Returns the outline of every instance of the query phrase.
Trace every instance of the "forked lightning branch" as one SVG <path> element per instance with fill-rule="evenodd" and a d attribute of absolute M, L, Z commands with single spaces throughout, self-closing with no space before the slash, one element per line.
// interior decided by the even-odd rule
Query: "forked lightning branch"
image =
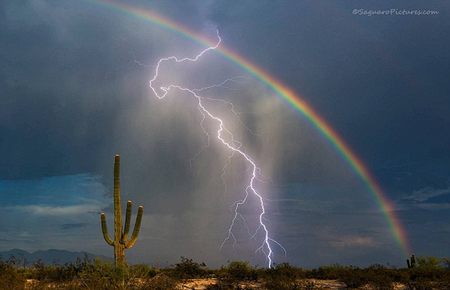
<path fill-rule="evenodd" d="M 201 58 L 205 54 L 218 48 L 221 43 L 221 36 L 217 33 L 218 40 L 216 44 L 203 50 L 192 58 L 180 58 L 173 56 L 162 58 L 157 62 L 154 74 L 149 83 L 151 89 L 157 98 L 161 99 L 165 98 L 170 91 L 177 91 L 189 94 L 197 104 L 199 111 L 203 118 L 202 122 L 209 120 L 216 125 L 217 131 L 215 136 L 224 149 L 229 151 L 234 156 L 238 156 L 244 160 L 250 168 L 249 181 L 243 188 L 243 195 L 242 199 L 235 202 L 234 211 L 234 215 L 228 228 L 226 237 L 221 245 L 221 249 L 230 239 L 236 241 L 234 230 L 238 218 L 241 217 L 240 209 L 243 205 L 247 204 L 249 195 L 253 195 L 258 200 L 258 209 L 259 213 L 258 220 L 259 224 L 253 237 L 261 230 L 264 234 L 260 245 L 256 251 L 262 251 L 267 259 L 268 267 L 271 267 L 273 263 L 273 255 L 272 244 L 278 245 L 285 251 L 283 247 L 271 237 L 268 227 L 265 222 L 266 209 L 263 197 L 256 189 L 255 183 L 259 169 L 253 158 L 246 153 L 241 148 L 241 143 L 234 140 L 232 132 L 227 129 L 226 125 L 222 119 L 212 113 L 203 102 L 204 97 L 197 94 L 203 89 L 192 89 L 172 83 L 161 86 L 157 88 L 153 85 L 158 80 L 160 68 L 163 64 L 172 62 L 172 63 L 195 62 Z M 201 124 L 204 134 L 208 134 Z"/>

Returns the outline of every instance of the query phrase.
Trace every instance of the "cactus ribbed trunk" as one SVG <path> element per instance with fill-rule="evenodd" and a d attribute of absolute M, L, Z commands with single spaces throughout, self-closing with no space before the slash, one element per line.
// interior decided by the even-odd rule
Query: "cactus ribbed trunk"
<path fill-rule="evenodd" d="M 103 235 L 106 243 L 114 247 L 114 255 L 116 267 L 121 267 L 125 265 L 125 249 L 132 248 L 137 239 L 139 233 L 143 212 L 143 207 L 139 206 L 135 224 L 131 239 L 127 237 L 130 228 L 130 224 L 132 207 L 132 202 L 128 200 L 126 211 L 125 226 L 122 231 L 122 216 L 120 194 L 120 156 L 116 155 L 114 159 L 114 240 L 111 239 L 108 233 L 106 221 L 106 217 L 104 213 L 101 214 L 101 223 Z"/>
<path fill-rule="evenodd" d="M 121 204 L 120 195 L 120 156 L 116 155 L 114 159 L 114 234 L 114 254 L 116 266 L 123 265 L 125 261 L 124 260 L 124 246 L 121 242 L 122 220 Z"/>

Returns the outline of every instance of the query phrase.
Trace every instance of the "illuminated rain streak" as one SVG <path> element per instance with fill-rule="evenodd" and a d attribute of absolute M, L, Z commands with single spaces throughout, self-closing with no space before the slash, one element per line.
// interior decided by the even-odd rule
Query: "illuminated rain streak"
<path fill-rule="evenodd" d="M 157 98 L 161 100 L 168 94 L 171 89 L 176 89 L 191 94 L 198 101 L 198 108 L 202 116 L 201 127 L 204 132 L 209 136 L 203 126 L 206 116 L 218 123 L 217 135 L 217 139 L 234 154 L 240 155 L 251 166 L 251 176 L 248 184 L 245 189 L 245 197 L 235 203 L 234 210 L 235 213 L 228 229 L 228 234 L 221 245 L 221 249 L 230 238 L 236 241 L 233 231 L 237 218 L 242 217 L 239 211 L 239 207 L 246 203 L 249 193 L 253 194 L 259 201 L 261 213 L 259 215 L 259 225 L 252 238 L 262 229 L 264 234 L 264 238 L 262 244 L 256 251 L 260 250 L 266 255 L 269 269 L 272 265 L 272 258 L 273 252 L 270 243 L 270 241 L 281 247 L 286 254 L 285 249 L 277 242 L 270 237 L 268 229 L 264 221 L 264 216 L 266 212 L 263 197 L 259 194 L 255 188 L 254 183 L 257 178 L 257 173 L 260 171 L 251 157 L 240 149 L 241 143 L 234 140 L 231 132 L 226 128 L 222 119 L 212 114 L 202 103 L 203 98 L 196 93 L 215 86 L 198 89 L 191 89 L 173 84 L 159 87 L 160 94 L 153 84 L 157 79 L 159 75 L 159 68 L 163 62 L 172 61 L 177 63 L 188 62 L 195 62 L 207 52 L 218 48 L 221 42 L 221 37 L 217 31 L 218 42 L 215 45 L 208 47 L 192 58 L 185 57 L 180 59 L 175 56 L 161 58 L 157 63 L 154 76 L 149 83 L 150 87 Z M 226 141 L 223 135 L 224 131 L 228 134 L 231 141 Z"/>

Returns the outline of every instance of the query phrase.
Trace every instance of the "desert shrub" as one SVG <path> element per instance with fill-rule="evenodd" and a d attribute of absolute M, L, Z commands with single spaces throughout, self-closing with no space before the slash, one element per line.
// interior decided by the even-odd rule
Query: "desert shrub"
<path fill-rule="evenodd" d="M 306 278 L 306 273 L 303 269 L 299 268 L 293 266 L 288 263 L 280 263 L 282 264 L 277 264 L 272 268 L 267 270 L 266 273 L 274 276 L 281 279 L 287 278 L 302 279 Z"/>
<path fill-rule="evenodd" d="M 302 279 L 306 277 L 306 273 L 301 269 L 294 267 L 287 263 L 276 264 L 273 268 L 265 270 L 264 277 L 264 284 L 265 288 L 270 289 L 290 290 L 301 289 L 309 289 L 306 284 L 304 285 L 300 285 L 298 279 Z"/>
<path fill-rule="evenodd" d="M 27 278 L 35 279 L 41 281 L 53 281 L 55 282 L 70 281 L 77 278 L 82 271 L 93 262 L 87 259 L 82 260 L 78 258 L 75 263 L 67 263 L 63 265 L 46 265 L 39 261 L 35 263 L 31 269 L 27 271 L 28 275 Z"/>
<path fill-rule="evenodd" d="M 389 272 L 389 276 L 393 282 L 396 282 L 404 284 L 410 281 L 410 273 L 409 269 L 389 269 L 388 274 Z"/>
<path fill-rule="evenodd" d="M 410 279 L 407 283 L 409 289 L 415 289 L 419 290 L 424 289 L 450 289 L 450 271 L 447 269 L 434 269 L 418 267 L 414 269 L 410 269 Z"/>
<path fill-rule="evenodd" d="M 400 270 L 389 269 L 381 265 L 373 265 L 364 269 L 352 266 L 330 265 L 332 266 L 326 266 L 315 269 L 307 273 L 307 276 L 311 278 L 322 279 L 331 279 L 338 280 L 346 284 L 348 288 L 358 288 L 368 284 L 377 289 L 393 289 L 393 281 L 403 280 L 408 281 L 408 275 L 404 273 L 398 273 Z"/>
<path fill-rule="evenodd" d="M 360 271 L 361 275 L 365 277 L 366 282 L 376 289 L 380 289 L 387 290 L 394 288 L 393 283 L 394 281 L 392 273 L 395 271 L 393 269 L 389 269 L 382 265 L 373 265 L 365 269 L 357 269 Z"/>
<path fill-rule="evenodd" d="M 347 287 L 351 289 L 361 287 L 369 283 L 370 280 L 369 277 L 365 271 L 357 267 L 351 266 L 342 266 L 337 264 L 328 266 L 320 267 L 316 270 L 312 270 L 310 275 L 312 278 L 323 279 L 333 279 L 338 280 L 346 284 Z"/>
<path fill-rule="evenodd" d="M 417 264 L 418 268 L 434 270 L 442 268 L 441 262 L 442 264 L 443 260 L 436 257 L 430 256 L 423 256 L 421 257 L 417 257 Z"/>
<path fill-rule="evenodd" d="M 229 263 L 226 267 L 221 269 L 220 274 L 222 279 L 225 279 L 237 281 L 252 281 L 257 280 L 257 272 L 248 262 L 240 261 L 234 261 Z"/>
<path fill-rule="evenodd" d="M 445 276 L 445 272 L 447 272 L 447 270 L 441 269 L 436 269 L 425 267 L 422 268 L 418 267 L 419 268 L 410 269 L 409 273 L 410 275 L 410 280 L 415 281 L 435 281 L 440 280 Z"/>
<path fill-rule="evenodd" d="M 49 270 L 40 260 L 35 263 L 34 263 L 32 268 L 31 277 L 32 279 L 41 280 L 47 279 Z"/>
<path fill-rule="evenodd" d="M 387 268 L 381 265 L 374 265 L 367 268 L 361 268 L 350 266 L 331 265 L 311 270 L 306 270 L 292 266 L 286 263 L 275 265 L 270 269 L 252 267 L 249 263 L 240 261 L 232 262 L 218 270 L 208 270 L 204 263 L 200 264 L 186 258 L 182 257 L 181 262 L 168 269 L 156 269 L 144 264 L 135 265 L 116 268 L 113 263 L 98 261 L 79 260 L 74 263 L 62 265 L 45 265 L 39 262 L 28 268 L 16 264 L 14 258 L 5 262 L 0 261 L 0 289 L 24 289 L 26 278 L 35 279 L 36 283 L 27 285 L 27 289 L 33 290 L 50 289 L 64 289 L 73 290 L 80 289 L 113 290 L 125 289 L 129 290 L 152 289 L 176 289 L 179 279 L 184 279 L 204 277 L 218 277 L 218 284 L 208 286 L 207 290 L 236 290 L 256 286 L 255 281 L 261 289 L 293 290 L 302 289 L 315 289 L 314 284 L 304 278 L 329 279 L 338 280 L 346 284 L 349 289 L 359 288 L 368 285 L 373 289 L 388 290 L 393 288 L 393 282 L 401 282 L 410 290 L 450 289 L 450 270 L 437 260 L 433 258 L 418 258 L 418 265 L 411 269 L 399 269 Z"/>
<path fill-rule="evenodd" d="M 73 279 L 76 274 L 71 270 L 73 270 L 69 265 L 68 267 L 56 265 L 45 265 L 40 262 L 38 262 L 33 265 L 33 274 L 34 278 L 40 281 L 53 281 L 58 282 L 65 281 Z"/>
<path fill-rule="evenodd" d="M 173 278 L 182 279 L 187 279 L 198 278 L 206 276 L 209 272 L 208 271 L 205 263 L 199 263 L 195 262 L 191 259 L 185 258 L 186 257 L 181 257 L 181 259 L 180 263 L 175 264 L 175 266 L 170 273 Z"/>
<path fill-rule="evenodd" d="M 79 275 L 79 283 L 82 289 L 96 289 L 100 290 L 107 289 L 126 289 L 125 287 L 133 282 L 130 278 L 130 273 L 128 267 L 115 267 L 113 263 L 99 261 L 95 261 L 95 262 L 88 265 L 83 269 Z"/>
<path fill-rule="evenodd" d="M 117 289 L 127 289 L 132 290 L 145 289 L 173 289 L 171 285 L 166 288 L 162 286 L 169 283 L 163 279 L 158 279 L 151 284 L 147 283 L 149 278 L 156 276 L 157 270 L 147 265 L 141 264 L 130 266 L 126 266 L 119 268 L 115 267 L 113 263 L 98 261 L 90 262 L 82 262 L 60 266 L 46 266 L 40 263 L 33 267 L 33 278 L 40 280 L 29 289 L 33 290 L 48 289 L 67 289 L 71 290 L 80 289 L 112 290 Z"/>
<path fill-rule="evenodd" d="M 217 285 L 211 285 L 209 289 L 244 289 L 240 282 L 245 281 L 253 281 L 257 280 L 258 276 L 258 270 L 252 267 L 248 262 L 239 261 L 230 262 L 226 267 L 223 267 L 216 271 L 216 275 L 218 279 Z"/>
<path fill-rule="evenodd" d="M 350 268 L 343 269 L 340 273 L 338 280 L 339 280 L 346 284 L 347 287 L 351 289 L 358 288 L 368 284 L 369 281 L 366 275 L 361 271 L 357 268 L 349 267 Z"/>
<path fill-rule="evenodd" d="M 450 269 L 450 258 L 443 258 L 442 261 L 443 266 L 448 269 Z"/>
<path fill-rule="evenodd" d="M 134 277 L 135 278 L 151 278 L 157 275 L 158 274 L 158 270 L 146 264 L 137 264 L 135 265 L 129 266 L 129 269 L 130 275 Z"/>
<path fill-rule="evenodd" d="M 264 284 L 265 289 L 289 290 L 295 290 L 306 289 L 303 287 L 301 287 L 300 283 L 297 283 L 296 280 L 286 279 L 266 278 Z"/>
<path fill-rule="evenodd" d="M 16 271 L 15 265 L 15 261 L 11 260 L 7 261 L 1 261 L 0 259 L 0 289 L 6 289 L 15 290 L 24 289 L 25 278 Z"/>
<path fill-rule="evenodd" d="M 341 276 L 344 271 L 347 271 L 347 267 L 342 266 L 338 264 L 334 264 L 334 265 L 323 266 L 316 269 L 314 269 L 309 272 L 307 276 L 310 278 L 323 279 L 337 279 Z"/>

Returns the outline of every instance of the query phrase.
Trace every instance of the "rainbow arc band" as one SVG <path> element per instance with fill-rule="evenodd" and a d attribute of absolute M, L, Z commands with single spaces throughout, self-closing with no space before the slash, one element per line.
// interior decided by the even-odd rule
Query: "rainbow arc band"
<path fill-rule="evenodd" d="M 225 58 L 243 69 L 267 86 L 296 110 L 332 145 L 339 154 L 362 180 L 370 193 L 371 193 L 386 219 L 394 238 L 401 249 L 406 258 L 412 251 L 406 232 L 395 212 L 395 207 L 383 191 L 381 187 L 359 157 L 354 153 L 350 147 L 316 111 L 304 100 L 297 94 L 261 68 L 247 60 L 243 57 L 228 48 L 222 46 L 214 50 L 221 54 Z M 183 25 L 161 15 L 151 10 L 132 6 L 123 2 L 108 0 L 90 0 L 88 1 L 117 12 L 152 23 L 162 28 L 169 30 L 198 43 L 205 46 L 213 46 L 216 42 L 207 38 Z"/>

